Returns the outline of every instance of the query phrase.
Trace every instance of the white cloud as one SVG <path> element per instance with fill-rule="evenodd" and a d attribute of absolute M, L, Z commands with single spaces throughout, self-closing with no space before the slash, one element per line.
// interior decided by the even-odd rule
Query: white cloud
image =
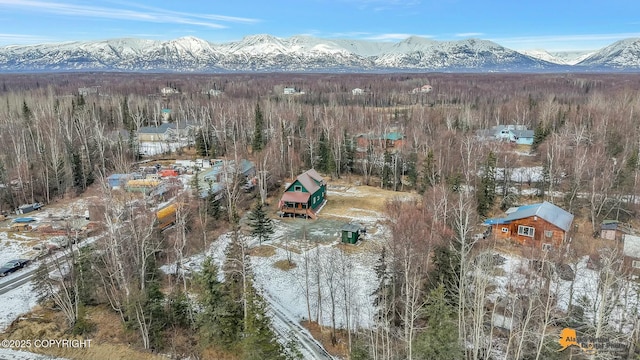
<path fill-rule="evenodd" d="M 20 9 L 31 12 L 53 13 L 62 15 L 112 19 L 134 21 L 161 23 L 186 24 L 211 28 L 226 28 L 227 26 L 220 23 L 254 23 L 260 21 L 256 19 L 235 17 L 213 14 L 209 14 L 189 13 L 141 6 L 133 3 L 127 3 L 128 6 L 146 10 L 140 11 L 130 9 L 87 5 L 82 5 L 57 2 L 49 2 L 34 0 L 0 0 L 0 8 L 9 8 Z"/>

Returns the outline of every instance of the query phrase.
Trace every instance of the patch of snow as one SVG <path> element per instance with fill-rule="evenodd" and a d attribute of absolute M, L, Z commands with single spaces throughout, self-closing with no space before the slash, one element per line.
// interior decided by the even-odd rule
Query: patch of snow
<path fill-rule="evenodd" d="M 3 305 L 0 314 L 0 331 L 4 331 L 12 322 L 20 316 L 32 310 L 37 304 L 35 293 L 32 282 L 30 282 L 19 287 L 4 294 L 0 295 L 0 301 Z"/>
<path fill-rule="evenodd" d="M 68 360 L 64 358 L 50 356 L 46 355 L 37 354 L 24 351 L 20 351 L 5 349 L 0 348 L 0 359 L 21 360 Z"/>

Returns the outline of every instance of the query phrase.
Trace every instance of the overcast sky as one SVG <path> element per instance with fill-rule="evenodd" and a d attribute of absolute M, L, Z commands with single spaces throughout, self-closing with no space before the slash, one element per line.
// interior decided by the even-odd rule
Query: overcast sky
<path fill-rule="evenodd" d="M 247 35 L 266 34 L 283 37 L 301 34 L 329 38 L 398 41 L 414 34 L 436 40 L 456 40 L 470 38 L 487 39 L 514 50 L 545 49 L 550 51 L 595 50 L 622 39 L 640 36 L 640 0 L 579 1 L 567 0 L 319 0 L 247 0 L 156 0 L 112 1 L 94 0 L 88 1 L 0 0 L 0 45 L 43 43 L 78 40 L 100 40 L 126 37 L 165 40 L 186 36 L 194 36 L 216 43 L 235 41 Z"/>

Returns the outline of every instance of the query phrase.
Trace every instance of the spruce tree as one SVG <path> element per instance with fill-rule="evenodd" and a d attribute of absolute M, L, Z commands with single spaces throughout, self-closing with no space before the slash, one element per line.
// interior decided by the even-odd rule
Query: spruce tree
<path fill-rule="evenodd" d="M 435 289 L 442 285 L 445 291 L 445 297 L 448 304 L 455 308 L 458 304 L 458 292 L 461 272 L 460 265 L 460 254 L 456 248 L 445 244 L 438 246 L 434 249 L 433 260 L 433 267 L 429 274 L 430 284 L 429 289 Z M 452 244 L 457 246 L 457 243 Z"/>
<path fill-rule="evenodd" d="M 253 152 L 261 152 L 264 146 L 263 132 L 264 124 L 263 115 L 259 104 L 256 104 L 254 115 L 254 133 L 252 143 L 252 148 Z"/>
<path fill-rule="evenodd" d="M 490 152 L 484 167 L 484 171 L 480 185 L 476 192 L 477 206 L 477 213 L 482 216 L 487 216 L 495 201 L 496 195 L 495 187 L 496 167 L 496 157 L 494 153 Z"/>
<path fill-rule="evenodd" d="M 195 139 L 195 149 L 197 154 L 204 157 L 208 158 L 215 157 L 214 144 L 214 139 L 211 132 L 207 130 L 197 132 Z"/>
<path fill-rule="evenodd" d="M 407 160 L 405 164 L 406 164 L 406 169 L 407 178 L 412 187 L 416 187 L 418 183 L 417 157 L 417 153 L 413 150 L 409 155 Z"/>
<path fill-rule="evenodd" d="M 437 170 L 433 150 L 429 149 L 426 157 L 423 162 L 422 169 L 422 182 L 421 191 L 424 193 L 427 189 L 427 188 L 435 186 L 440 181 Z"/>
<path fill-rule="evenodd" d="M 462 346 L 458 343 L 458 333 L 457 318 L 454 309 L 447 303 L 445 287 L 441 284 L 429 293 L 425 310 L 426 320 L 426 329 L 418 335 L 414 345 L 414 358 L 422 360 L 440 360 L 459 359 L 463 358 Z"/>
<path fill-rule="evenodd" d="M 226 349 L 232 348 L 240 338 L 242 318 L 242 310 L 239 304 L 230 297 L 228 289 L 226 285 L 218 280 L 218 269 L 211 258 L 207 257 L 202 265 L 202 270 L 196 278 L 196 283 L 199 289 L 198 300 L 201 309 L 197 321 L 199 336 L 203 345 L 214 344 L 222 347 Z"/>
<path fill-rule="evenodd" d="M 261 360 L 265 359 L 282 360 L 286 359 L 283 346 L 278 342 L 275 334 L 271 328 L 270 318 L 266 314 L 266 307 L 263 299 L 255 290 L 251 285 L 248 295 L 248 306 L 246 326 L 243 332 L 242 346 L 243 350 L 243 359 L 248 360 Z"/>
<path fill-rule="evenodd" d="M 381 183 L 381 187 L 385 188 L 389 187 L 392 183 L 392 159 L 391 154 L 387 151 L 385 149 L 384 156 L 384 161 L 382 169 Z"/>
<path fill-rule="evenodd" d="M 354 165 L 355 159 L 355 149 L 352 138 L 351 140 L 345 129 L 343 136 L 343 149 L 342 151 L 343 155 L 341 163 L 342 169 L 340 169 L 341 172 L 352 173 Z"/>
<path fill-rule="evenodd" d="M 265 211 L 262 203 L 258 201 L 253 209 L 248 216 L 250 221 L 250 225 L 252 229 L 251 234 L 253 236 L 257 236 L 261 245 L 263 240 L 267 241 L 271 239 L 271 236 L 274 232 L 274 228 L 272 220 L 267 215 Z"/>

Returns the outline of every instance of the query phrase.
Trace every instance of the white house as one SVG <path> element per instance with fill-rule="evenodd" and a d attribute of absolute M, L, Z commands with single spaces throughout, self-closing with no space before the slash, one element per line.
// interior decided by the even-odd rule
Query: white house
<path fill-rule="evenodd" d="M 163 87 L 160 91 L 163 95 L 167 95 L 176 94 L 180 92 L 177 89 L 169 87 Z"/>
<path fill-rule="evenodd" d="M 433 90 L 432 86 L 427 84 L 428 85 L 424 85 L 421 87 L 416 88 L 412 89 L 411 93 L 415 94 L 420 93 L 428 93 L 432 91 Z"/>
<path fill-rule="evenodd" d="M 289 87 L 285 87 L 283 90 L 283 94 L 285 95 L 289 95 L 297 93 L 296 92 L 295 88 Z"/>
<path fill-rule="evenodd" d="M 354 88 L 352 91 L 352 95 L 356 96 L 358 95 L 362 95 L 364 94 L 364 90 L 360 88 Z"/>
<path fill-rule="evenodd" d="M 488 129 L 479 130 L 475 133 L 477 137 L 482 140 L 493 140 L 506 141 L 524 145 L 532 145 L 534 137 L 534 130 L 529 130 L 523 125 L 498 125 Z"/>

